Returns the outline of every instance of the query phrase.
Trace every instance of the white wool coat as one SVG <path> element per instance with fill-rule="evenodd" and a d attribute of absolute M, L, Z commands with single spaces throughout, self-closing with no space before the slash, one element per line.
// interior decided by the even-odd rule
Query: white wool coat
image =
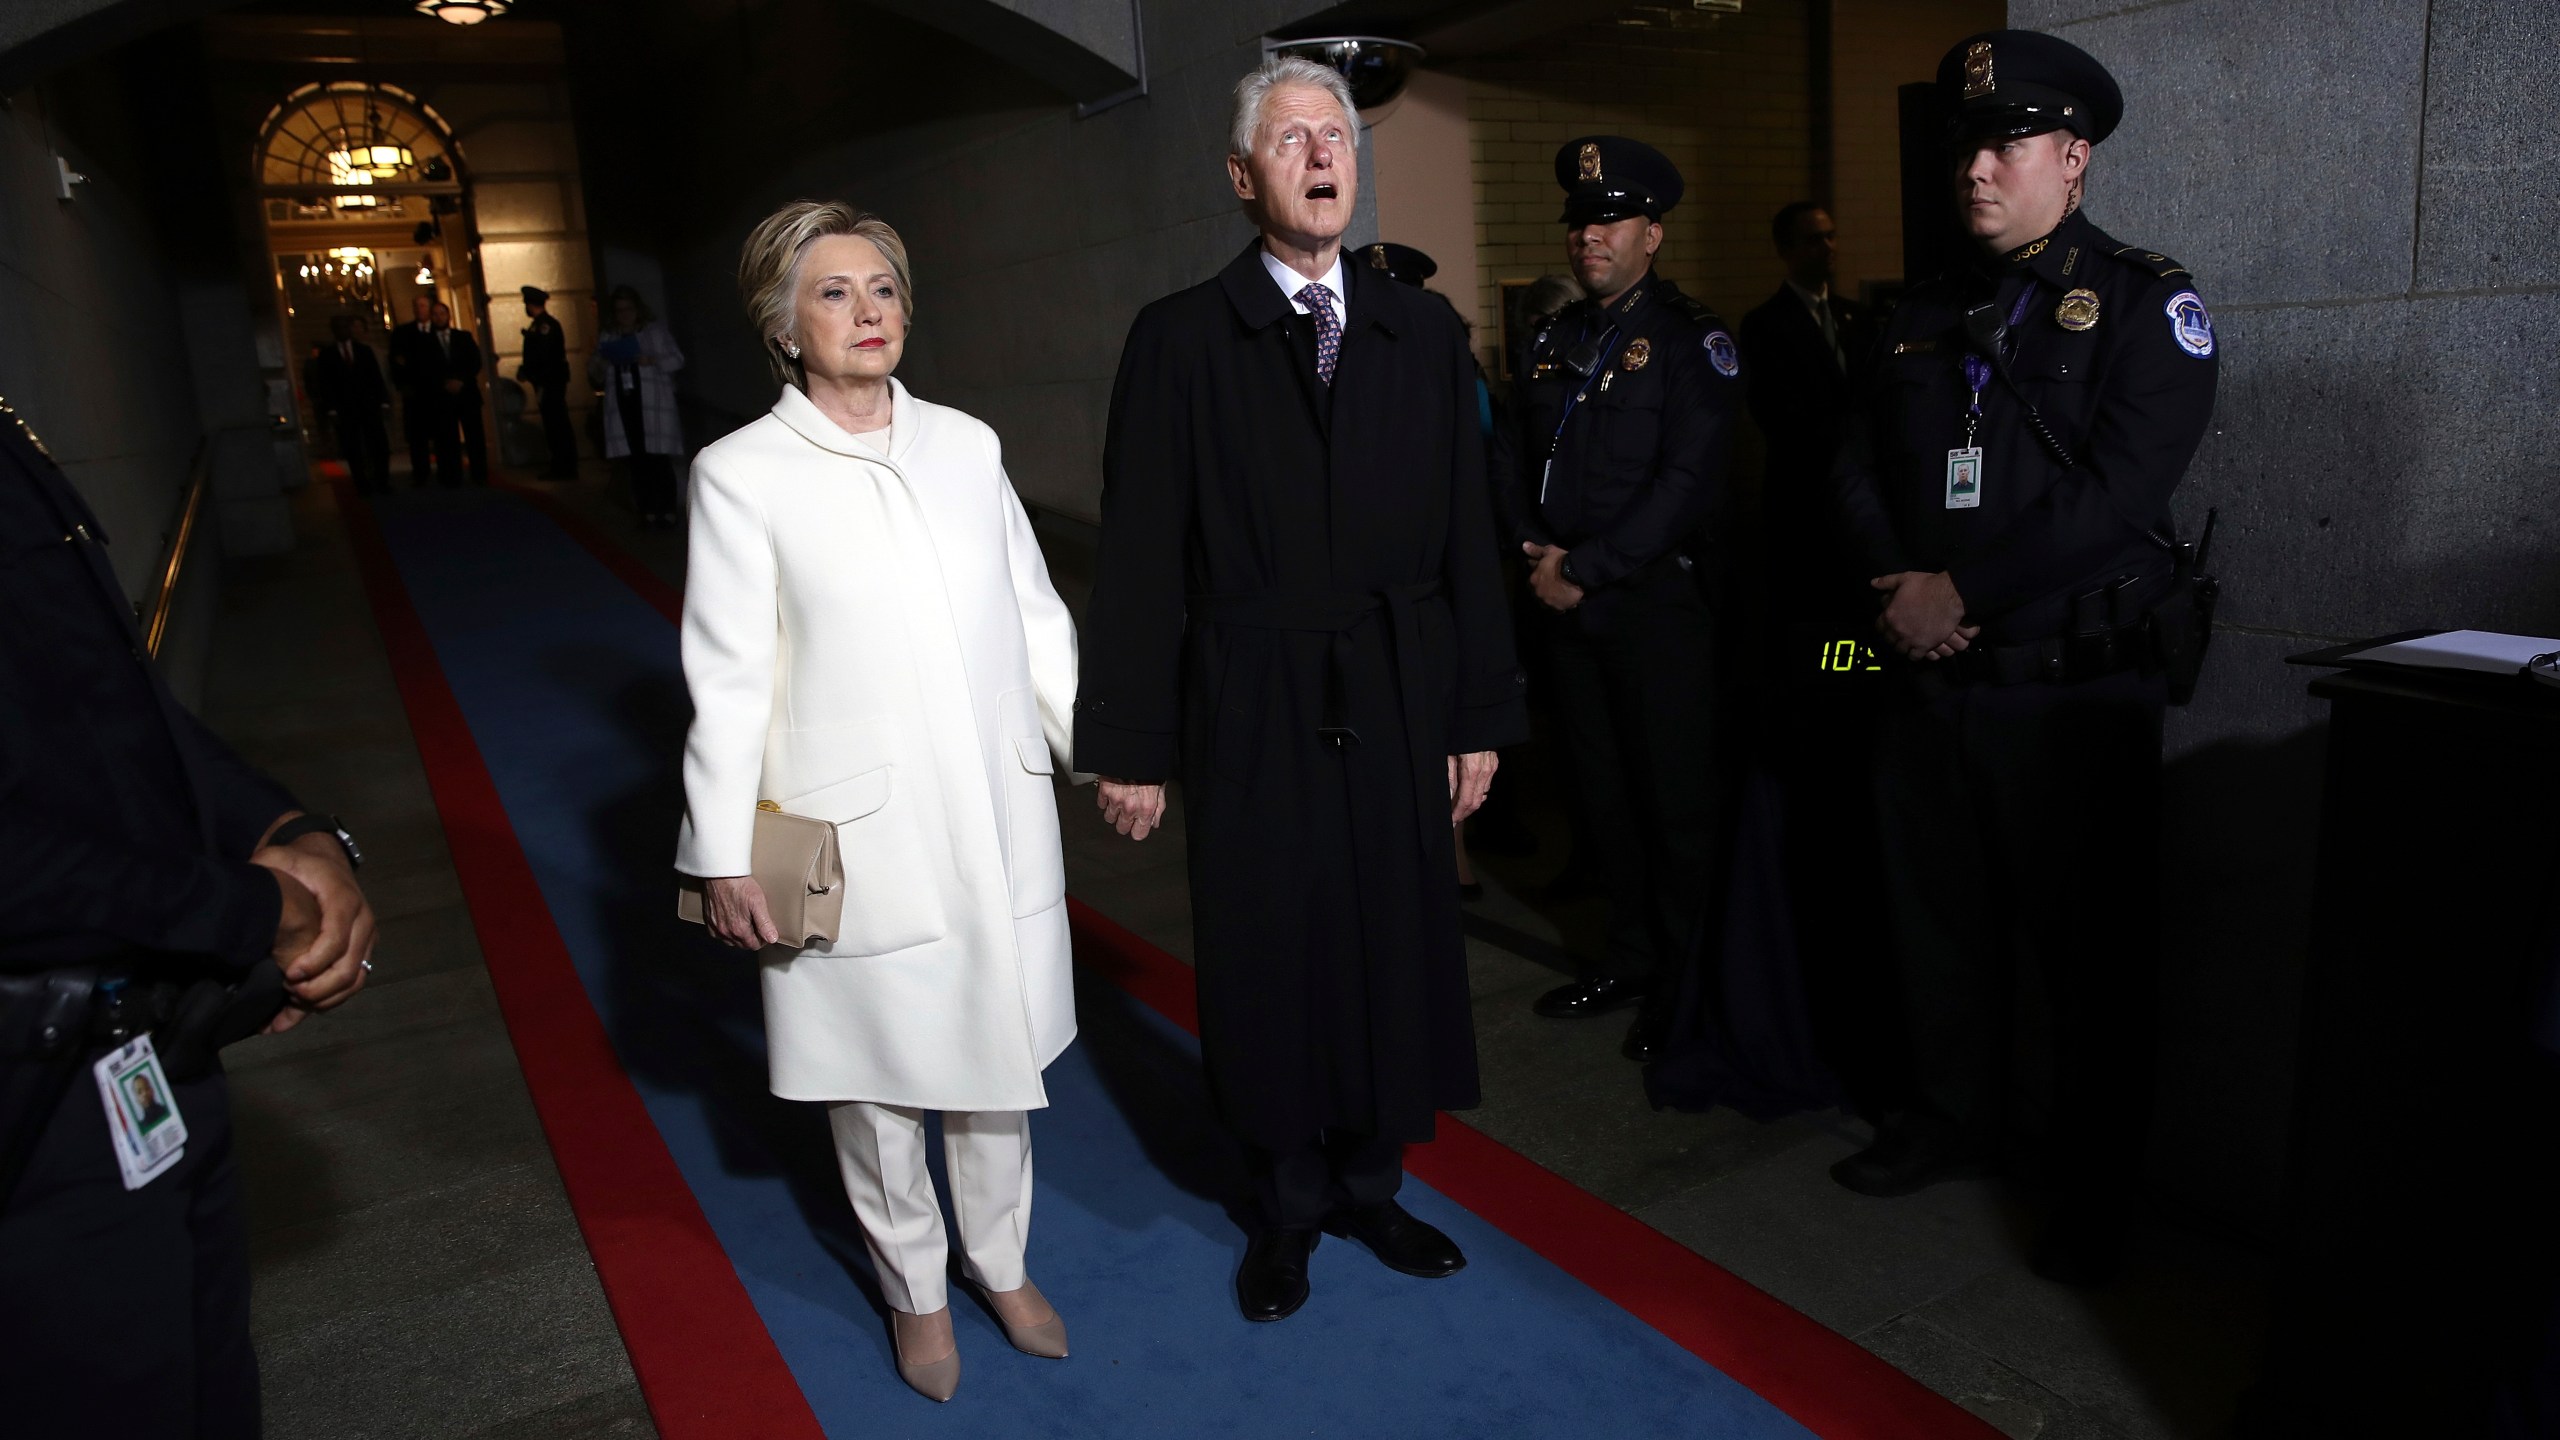
<path fill-rule="evenodd" d="M 1051 776 L 1070 744 L 1077 665 L 1074 623 L 1054 589 L 989 427 L 959 411 L 919 401 L 893 380 L 894 439 L 886 459 L 839 429 L 797 387 L 786 387 L 772 412 L 702 450 L 691 467 L 692 509 L 681 652 L 695 714 L 687 740 L 677 869 L 693 877 L 747 874 L 757 801 L 838 824 L 848 891 L 837 941 L 801 951 L 767 949 L 761 963 L 772 1092 L 789 1099 L 873 1102 L 963 1112 L 1045 1107 L 1041 1073 L 1075 1035 L 1061 844 Z"/>

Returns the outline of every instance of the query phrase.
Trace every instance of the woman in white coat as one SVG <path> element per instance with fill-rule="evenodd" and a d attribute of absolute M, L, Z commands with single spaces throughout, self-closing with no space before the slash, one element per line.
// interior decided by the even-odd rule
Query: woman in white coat
<path fill-rule="evenodd" d="M 677 869 L 703 882 L 706 921 L 724 943 L 759 951 L 773 1093 L 827 1104 L 844 1182 L 892 1313 L 900 1374 L 932 1399 L 949 1399 L 960 1371 L 944 1286 L 949 1249 L 924 1152 L 923 1111 L 940 1110 L 965 1274 L 982 1289 L 1018 1349 L 1063 1358 L 1064 1324 L 1026 1275 L 1024 1254 L 1033 1185 L 1026 1111 L 1046 1106 L 1041 1072 L 1074 1037 L 1074 1006 L 1052 759 L 1067 756 L 1077 669 L 1074 629 L 1002 468 L 996 434 L 964 413 L 918 400 L 893 378 L 913 311 L 906 251 L 889 225 L 841 204 L 799 201 L 767 217 L 746 242 L 740 284 L 783 387 L 772 412 L 699 452 L 694 467 L 681 658 L 695 712 L 684 760 L 686 806 Z M 836 940 L 784 950 L 750 868 L 752 817 L 760 801 L 838 825 L 847 896 Z"/>

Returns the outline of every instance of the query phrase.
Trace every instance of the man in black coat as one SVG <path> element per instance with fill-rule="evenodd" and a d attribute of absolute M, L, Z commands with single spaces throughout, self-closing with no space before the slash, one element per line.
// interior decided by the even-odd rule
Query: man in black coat
<path fill-rule="evenodd" d="M 448 487 L 462 484 L 466 468 L 471 485 L 486 485 L 488 465 L 481 384 L 482 352 L 471 332 L 453 326 L 450 308 L 439 302 L 431 307 L 429 330 L 415 346 L 412 362 L 429 382 L 428 396 L 434 439 L 437 482 Z"/>
<path fill-rule="evenodd" d="M 1864 615 L 1865 576 L 1854 576 L 1830 519 L 1830 473 L 1852 410 L 1854 377 L 1862 371 L 1874 338 L 1866 309 L 1832 290 L 1836 234 L 1830 214 L 1811 201 L 1798 201 L 1780 209 L 1771 222 L 1772 241 L 1788 273 L 1772 297 L 1744 316 L 1739 334 L 1747 368 L 1746 403 L 1767 444 L 1762 521 L 1767 543 L 1762 556 L 1774 620 L 1799 621 L 1838 617 L 1847 603 Z"/>
<path fill-rule="evenodd" d="M 390 397 L 378 359 L 364 339 L 364 321 L 361 313 L 332 317 L 332 340 L 315 352 L 306 368 L 305 386 L 315 408 L 334 429 L 340 453 L 358 490 L 370 494 L 388 490 L 388 446 L 385 419 Z"/>
<path fill-rule="evenodd" d="M 2057 1205 L 2033 1262 L 2048 1279 L 2095 1283 L 2117 1268 L 2146 1136 L 2152 1069 L 2147 1022 L 2157 958 L 2159 774 L 2168 639 L 2187 631 L 2169 500 L 2208 428 L 2216 387 L 2218 339 L 2189 272 L 2166 255 L 2104 235 L 2077 208 L 2092 147 L 2114 129 L 2124 105 L 2114 78 L 2077 46 L 2037 32 L 1997 31 L 1963 40 L 1942 61 L 1937 82 L 1955 119 L 1953 197 L 1977 248 L 1970 264 L 1914 287 L 1883 334 L 1876 373 L 1835 475 L 1841 518 L 1883 604 L 1877 630 L 1913 664 L 1879 719 L 1876 765 L 1888 913 L 1911 1021 L 1917 1100 L 1832 1174 L 1861 1193 L 1896 1196 L 2001 1164 L 2010 1145 L 2007 1072 L 2016 975 L 2040 977 L 2058 1075 L 2044 1160 Z"/>
<path fill-rule="evenodd" d="M 249 1262 L 218 1046 L 262 1028 L 278 1031 L 352 996 L 369 970 L 375 923 L 353 876 L 354 847 L 332 818 L 304 814 L 286 792 L 244 763 L 173 699 L 146 653 L 95 516 L 16 416 L 0 403 L 0 775 L 0 1430 L 30 1436 L 113 1435 L 141 1440 L 250 1440 L 259 1433 L 257 1376 L 249 1338 Z M 111 1054 L 131 1125 L 185 1126 L 183 1149 L 169 1167 L 131 1186 L 95 1067 Z"/>
<path fill-rule="evenodd" d="M 1533 342 L 1500 449 L 1519 500 L 1520 533 L 1512 537 L 1533 566 L 1567 778 L 1577 810 L 1576 843 L 1592 846 L 1611 901 L 1604 948 L 1580 979 L 1545 993 L 1534 1008 L 1549 1019 L 1587 1018 L 1642 1004 L 1622 1049 L 1631 1059 L 1652 1060 L 1670 1020 L 1670 986 L 1698 936 L 1716 878 L 1718 764 L 1715 731 L 1715 523 L 1726 509 L 1727 468 L 1741 389 L 1739 348 L 1717 315 L 1653 270 L 1665 215 L 1681 198 L 1683 180 L 1666 156 L 1626 137 L 1590 136 L 1568 142 L 1555 156 L 1569 259 L 1588 296 L 1560 313 Z"/>
<path fill-rule="evenodd" d="M 1397 1206 L 1403 1145 L 1432 1136 L 1435 1110 L 1477 1103 L 1477 1071 L 1453 873 L 1452 822 L 1481 804 L 1497 748 L 1524 738 L 1523 678 L 1514 660 L 1488 512 L 1473 361 L 1448 307 L 1342 257 L 1340 239 L 1356 198 L 1355 113 L 1339 75 L 1301 60 L 1274 58 L 1239 86 L 1230 180 L 1262 234 L 1215 278 L 1149 305 L 1131 327 L 1116 383 L 1106 444 L 1100 551 L 1084 635 L 1075 743 L 1078 767 L 1099 773 L 1105 817 L 1136 839 L 1161 822 L 1169 777 L 1184 783 L 1204 1062 L 1219 1114 L 1249 1148 L 1260 1220 L 1236 1285 L 1249 1319 L 1283 1319 L 1307 1298 L 1306 1262 L 1320 1226 L 1360 1239 L 1392 1268 L 1431 1278 L 1465 1263 L 1447 1237 Z"/>
<path fill-rule="evenodd" d="M 543 475 L 548 479 L 569 479 L 575 477 L 577 461 L 575 434 L 567 412 L 567 388 L 571 377 L 564 326 L 547 312 L 548 291 L 527 284 L 519 291 L 529 322 L 522 332 L 522 358 L 517 379 L 536 388 L 549 454 L 549 464 Z"/>
<path fill-rule="evenodd" d="M 423 295 L 413 299 L 413 321 L 394 327 L 387 342 L 391 384 L 400 396 L 405 443 L 411 459 L 411 484 L 418 487 L 428 483 L 434 449 L 436 417 L 441 408 L 435 374 L 438 365 L 426 357 L 421 348 L 431 344 L 433 300 Z"/>

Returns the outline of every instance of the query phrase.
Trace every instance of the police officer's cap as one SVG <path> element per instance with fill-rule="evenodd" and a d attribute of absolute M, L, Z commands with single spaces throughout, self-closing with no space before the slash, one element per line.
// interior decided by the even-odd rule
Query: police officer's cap
<path fill-rule="evenodd" d="M 2066 129 L 2094 143 L 2106 139 L 2123 117 L 2123 96 L 2114 78 L 2094 57 L 2064 39 L 2035 31 L 2001 30 L 1971 35 L 1948 51 L 1937 69 L 1936 84 L 1953 112 L 1955 135 L 1970 140 L 2008 139 Z"/>
<path fill-rule="evenodd" d="M 1429 255 L 1413 247 L 1391 243 L 1378 243 L 1362 248 L 1358 254 L 1359 261 L 1403 284 L 1419 287 L 1437 272 L 1437 264 Z"/>
<path fill-rule="evenodd" d="M 1640 214 L 1657 221 L 1678 203 L 1685 187 L 1679 171 L 1663 153 L 1634 139 L 1596 134 L 1569 141 L 1555 153 L 1555 178 L 1567 194 L 1562 223 L 1574 226 L 1625 219 Z"/>
<path fill-rule="evenodd" d="M 550 293 L 539 287 L 528 284 L 520 287 L 523 302 L 528 305 L 547 302 Z"/>

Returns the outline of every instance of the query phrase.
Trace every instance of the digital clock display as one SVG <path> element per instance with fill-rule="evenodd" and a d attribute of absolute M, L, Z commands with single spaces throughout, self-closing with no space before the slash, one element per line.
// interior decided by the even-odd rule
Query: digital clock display
<path fill-rule="evenodd" d="M 1853 638 L 1825 638 L 1817 640 L 1817 671 L 1825 677 L 1844 674 L 1881 673 L 1884 668 L 1871 641 Z"/>

